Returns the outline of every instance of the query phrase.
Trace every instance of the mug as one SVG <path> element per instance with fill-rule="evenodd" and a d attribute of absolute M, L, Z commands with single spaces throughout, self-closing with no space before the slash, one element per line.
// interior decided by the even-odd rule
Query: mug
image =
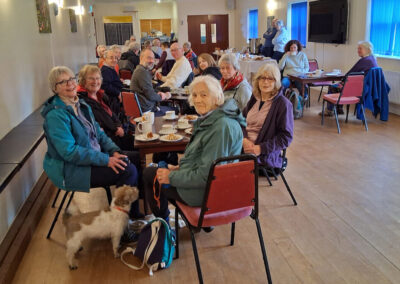
<path fill-rule="evenodd" d="M 148 121 L 152 123 L 150 124 L 154 124 L 154 112 L 149 111 L 149 112 L 144 113 L 143 116 L 144 118 L 145 116 L 145 121 Z"/>
<path fill-rule="evenodd" d="M 175 116 L 175 111 L 167 111 L 166 113 L 166 117 L 169 118 L 174 118 Z"/>
<path fill-rule="evenodd" d="M 150 132 L 152 132 L 152 123 L 150 121 L 146 121 L 144 122 L 140 122 L 137 126 L 138 129 L 141 133 L 146 134 Z"/>
<path fill-rule="evenodd" d="M 180 119 L 179 119 L 178 123 L 178 127 L 183 128 L 188 126 L 188 124 L 189 124 L 187 119 L 182 118 Z"/>
<path fill-rule="evenodd" d="M 169 134 L 174 132 L 174 126 L 171 124 L 163 124 L 161 129 L 164 133 L 168 133 Z"/>
<path fill-rule="evenodd" d="M 321 69 L 317 69 L 316 71 L 315 69 L 315 75 L 317 76 L 321 76 L 322 74 L 322 70 Z"/>
<path fill-rule="evenodd" d="M 289 53 L 293 56 L 296 56 L 297 55 L 297 51 L 293 51 Z"/>

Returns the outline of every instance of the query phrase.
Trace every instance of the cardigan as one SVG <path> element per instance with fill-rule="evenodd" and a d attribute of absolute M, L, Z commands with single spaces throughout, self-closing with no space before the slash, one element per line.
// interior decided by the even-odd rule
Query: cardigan
<path fill-rule="evenodd" d="M 282 162 L 281 151 L 287 148 L 293 140 L 293 129 L 294 125 L 293 112 L 293 108 L 291 103 L 283 94 L 284 88 L 281 88 L 278 94 L 273 99 L 271 107 L 256 140 L 254 144 L 261 146 L 261 153 L 258 157 L 258 162 L 269 167 L 277 168 L 281 168 Z M 243 112 L 243 116 L 246 117 L 249 111 L 257 101 L 253 94 Z M 245 138 L 247 136 L 247 131 L 243 129 Z"/>

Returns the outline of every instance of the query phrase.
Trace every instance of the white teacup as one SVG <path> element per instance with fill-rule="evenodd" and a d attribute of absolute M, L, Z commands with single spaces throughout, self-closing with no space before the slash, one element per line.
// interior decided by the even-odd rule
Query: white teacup
<path fill-rule="evenodd" d="M 147 133 L 152 132 L 152 123 L 149 121 L 143 121 L 145 122 L 141 122 L 137 125 L 137 129 L 142 133 L 146 135 Z"/>
<path fill-rule="evenodd" d="M 174 132 L 174 126 L 171 124 L 163 124 L 161 130 L 164 133 L 169 134 Z"/>
<path fill-rule="evenodd" d="M 315 75 L 317 76 L 321 76 L 322 74 L 322 70 L 318 69 L 316 70 L 315 71 Z"/>
<path fill-rule="evenodd" d="M 175 118 L 175 111 L 167 111 L 165 116 L 168 118 Z"/>
<path fill-rule="evenodd" d="M 188 120 L 183 118 L 182 118 L 178 120 L 178 127 L 180 128 L 184 128 L 189 126 Z"/>
<path fill-rule="evenodd" d="M 150 111 L 145 113 L 144 112 L 143 117 L 145 117 L 145 121 L 148 121 L 152 123 L 150 124 L 154 124 L 154 112 L 150 112 Z"/>

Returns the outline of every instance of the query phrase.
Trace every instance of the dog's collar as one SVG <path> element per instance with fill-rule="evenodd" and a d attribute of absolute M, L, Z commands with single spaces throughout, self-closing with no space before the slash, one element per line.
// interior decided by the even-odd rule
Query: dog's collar
<path fill-rule="evenodd" d="M 114 208 L 118 210 L 127 214 L 128 216 L 129 214 L 129 212 L 128 211 L 117 206 L 114 206 Z"/>

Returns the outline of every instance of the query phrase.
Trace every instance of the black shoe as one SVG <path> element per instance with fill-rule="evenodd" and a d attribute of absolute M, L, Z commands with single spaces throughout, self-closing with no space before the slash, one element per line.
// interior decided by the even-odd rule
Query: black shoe
<path fill-rule="evenodd" d="M 204 232 L 205 231 L 207 233 L 209 233 L 213 231 L 214 229 L 214 227 L 212 226 L 208 227 L 204 227 L 202 228 Z"/>

